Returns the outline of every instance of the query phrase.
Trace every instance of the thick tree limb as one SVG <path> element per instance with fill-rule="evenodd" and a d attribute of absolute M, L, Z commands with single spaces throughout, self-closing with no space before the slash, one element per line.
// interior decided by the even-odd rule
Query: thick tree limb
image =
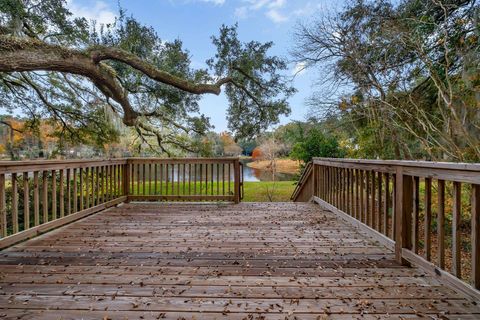
<path fill-rule="evenodd" d="M 219 79 L 215 84 L 199 84 L 177 77 L 155 67 L 124 50 L 98 46 L 84 50 L 76 50 L 49 44 L 33 39 L 22 39 L 9 36 L 0 36 L 0 72 L 45 71 L 54 71 L 79 75 L 83 76 L 91 80 L 94 84 L 104 95 L 120 104 L 123 110 L 123 123 L 128 126 L 134 126 L 140 114 L 133 108 L 129 101 L 127 92 L 116 78 L 115 72 L 106 65 L 100 62 L 107 60 L 114 60 L 124 63 L 141 72 L 153 80 L 163 83 L 193 94 L 204 94 L 209 93 L 218 95 L 221 91 L 221 86 L 232 81 L 230 77 Z"/>

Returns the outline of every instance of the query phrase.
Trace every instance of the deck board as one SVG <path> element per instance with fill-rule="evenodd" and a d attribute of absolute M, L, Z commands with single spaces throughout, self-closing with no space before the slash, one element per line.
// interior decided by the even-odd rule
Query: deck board
<path fill-rule="evenodd" d="M 0 319 L 295 319 L 353 319 L 409 319 L 425 317 L 435 318 L 480 319 L 480 307 L 419 269 L 400 266 L 395 262 L 393 253 L 329 212 L 313 204 L 299 203 L 242 203 L 237 205 L 217 204 L 160 204 L 130 203 L 104 211 L 2 251 L 0 255 Z"/>

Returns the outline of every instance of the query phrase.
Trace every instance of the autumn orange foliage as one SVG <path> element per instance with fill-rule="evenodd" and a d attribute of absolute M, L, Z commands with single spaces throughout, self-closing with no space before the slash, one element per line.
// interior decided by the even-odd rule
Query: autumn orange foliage
<path fill-rule="evenodd" d="M 252 152 L 252 159 L 255 161 L 263 159 L 263 153 L 259 147 L 256 147 Z"/>

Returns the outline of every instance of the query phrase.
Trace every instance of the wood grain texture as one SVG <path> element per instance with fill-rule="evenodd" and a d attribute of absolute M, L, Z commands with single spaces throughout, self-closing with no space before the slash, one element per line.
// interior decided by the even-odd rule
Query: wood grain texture
<path fill-rule="evenodd" d="M 0 255 L 0 312 L 4 319 L 28 318 L 41 319 L 318 319 L 368 319 L 443 318 L 447 315 L 452 318 L 473 319 L 480 317 L 480 307 L 419 269 L 404 267 L 395 262 L 394 253 L 343 221 L 336 215 L 313 204 L 291 203 L 194 204 L 190 203 L 166 204 L 130 203 L 98 213 L 3 251 Z"/>

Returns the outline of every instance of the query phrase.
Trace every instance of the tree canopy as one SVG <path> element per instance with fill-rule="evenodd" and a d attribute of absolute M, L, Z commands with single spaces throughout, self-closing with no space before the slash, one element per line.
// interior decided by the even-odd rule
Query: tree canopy
<path fill-rule="evenodd" d="M 277 123 L 281 115 L 288 115 L 290 110 L 287 100 L 294 90 L 282 73 L 288 67 L 285 61 L 268 53 L 273 44 L 253 41 L 245 43 L 238 41 L 237 26 L 221 26 L 219 35 L 211 38 L 217 53 L 207 61 L 208 69 L 194 69 L 191 65 L 190 54 L 183 46 L 181 40 L 163 41 L 153 28 L 143 25 L 133 17 L 126 16 L 121 9 L 115 24 L 99 25 L 84 18 L 71 16 L 64 0 L 5 0 L 0 2 L 0 105 L 9 110 L 19 109 L 31 119 L 31 128 L 37 127 L 40 119 L 48 119 L 54 123 L 58 133 L 67 139 L 82 142 L 94 135 L 99 145 L 116 138 L 118 124 L 112 118 L 132 128 L 142 143 L 167 153 L 173 148 L 195 151 L 195 144 L 191 137 L 205 134 L 211 127 L 209 119 L 199 112 L 199 99 L 202 94 L 219 94 L 223 88 L 230 103 L 227 110 L 229 127 L 237 138 L 248 138 L 254 136 L 272 124 Z"/>
<path fill-rule="evenodd" d="M 355 152 L 354 156 L 371 158 L 446 159 L 457 161 L 480 161 L 480 43 L 479 4 L 473 0 L 403 0 L 399 2 L 387 1 L 354 0 L 346 5 L 343 9 L 299 25 L 296 31 L 295 59 L 311 67 L 318 67 L 322 85 L 328 81 L 332 85 L 313 95 L 310 101 L 314 115 L 323 119 L 336 132 L 342 131 L 346 137 L 351 137 Z"/>

